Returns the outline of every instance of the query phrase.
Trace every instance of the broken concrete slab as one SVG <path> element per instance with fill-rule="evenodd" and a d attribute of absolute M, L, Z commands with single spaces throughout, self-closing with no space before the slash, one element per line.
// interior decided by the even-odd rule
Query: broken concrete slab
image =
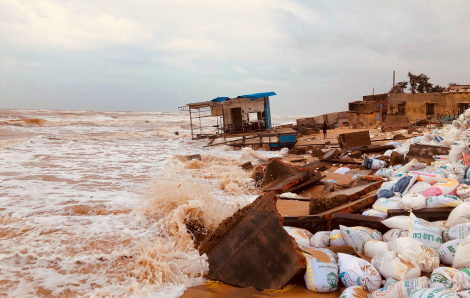
<path fill-rule="evenodd" d="M 417 210 L 413 210 L 413 214 L 419 218 L 426 219 L 424 220 L 430 221 L 447 220 L 451 211 L 455 208 L 453 207 L 446 207 L 444 208 L 426 208 Z M 406 211 L 402 209 L 389 209 L 387 212 L 389 218 L 395 216 L 409 216 L 409 212 Z"/>
<path fill-rule="evenodd" d="M 420 162 L 428 163 L 436 161 L 432 158 L 435 155 L 448 155 L 450 150 L 448 147 L 444 147 L 428 145 L 416 144 L 412 144 L 407 155 L 407 159 L 411 159 L 415 158 Z"/>
<path fill-rule="evenodd" d="M 253 166 L 251 162 L 248 162 L 241 164 L 240 167 L 245 170 L 250 170 L 254 167 Z"/>
<path fill-rule="evenodd" d="M 283 217 L 284 221 L 283 225 L 285 226 L 289 226 L 306 229 L 307 230 L 314 234 L 319 231 L 325 231 L 326 227 L 325 222 L 323 218 L 315 215 L 309 215 L 305 216 L 285 216 Z"/>
<path fill-rule="evenodd" d="M 390 158 L 390 165 L 393 166 L 400 164 L 405 164 L 405 157 L 404 155 L 399 153 L 395 151 L 393 151 Z"/>
<path fill-rule="evenodd" d="M 374 190 L 373 192 L 363 196 L 357 200 L 351 202 L 317 214 L 318 216 L 322 217 L 326 220 L 330 220 L 333 214 L 338 212 L 345 213 L 356 213 L 366 208 L 370 208 L 376 201 L 377 197 Z"/>
<path fill-rule="evenodd" d="M 327 152 L 327 153 L 323 155 L 322 160 L 326 160 L 335 159 L 339 154 L 340 153 L 339 150 L 335 149 L 332 149 Z"/>
<path fill-rule="evenodd" d="M 279 193 L 281 193 L 290 188 L 300 183 L 310 177 L 310 174 L 314 172 L 309 170 L 287 164 L 275 158 L 270 162 L 266 168 L 265 172 L 265 176 L 261 184 L 261 191 L 267 192 L 272 191 Z"/>
<path fill-rule="evenodd" d="M 361 131 L 349 133 L 339 134 L 337 138 L 338 140 L 338 144 L 340 145 L 341 149 L 345 149 L 350 147 L 359 146 L 371 145 L 370 136 L 369 131 L 367 130 L 365 131 Z"/>
<path fill-rule="evenodd" d="M 327 225 L 329 230 L 338 229 L 340 225 L 351 227 L 352 226 L 360 226 L 378 230 L 382 233 L 388 232 L 389 228 L 382 224 L 382 218 L 373 216 L 369 216 L 357 214 L 337 212 L 332 214 L 331 218 Z"/>
<path fill-rule="evenodd" d="M 360 151 L 354 151 L 352 152 L 348 155 L 352 158 L 361 158 L 362 156 L 362 152 Z"/>
<path fill-rule="evenodd" d="M 329 193 L 323 196 L 317 197 L 312 197 L 309 207 L 309 214 L 312 215 L 318 214 L 332 209 L 348 203 L 358 199 L 362 196 L 376 190 L 381 186 L 382 182 L 380 181 L 374 181 L 367 184 L 358 186 L 354 186 L 350 188 Z"/>
<path fill-rule="evenodd" d="M 282 225 L 282 219 L 276 208 L 276 195 L 272 192 L 257 199 L 251 204 L 239 210 L 231 217 L 224 220 L 215 231 L 213 231 L 201 245 L 199 249 L 201 254 L 206 253 L 209 261 L 209 278 L 242 287 L 252 287 L 256 289 L 279 289 L 286 285 L 293 276 L 305 270 L 306 260 L 298 250 L 295 240 L 287 234 Z"/>
<path fill-rule="evenodd" d="M 314 173 L 313 174 L 309 174 L 310 178 L 306 179 L 300 183 L 292 187 L 288 188 L 283 191 L 287 192 L 296 192 L 301 189 L 308 187 L 313 184 L 318 183 L 321 179 L 325 177 L 326 176 L 322 176 L 319 172 L 315 172 L 314 170 L 308 170 Z"/>
<path fill-rule="evenodd" d="M 314 157 L 322 157 L 326 154 L 320 149 L 317 148 L 313 149 L 312 150 L 311 156 Z"/>
<path fill-rule="evenodd" d="M 369 146 L 364 146 L 356 149 L 356 150 L 361 152 L 362 153 L 383 152 L 384 152 L 388 150 L 392 150 L 396 148 L 392 145 L 371 145 Z"/>

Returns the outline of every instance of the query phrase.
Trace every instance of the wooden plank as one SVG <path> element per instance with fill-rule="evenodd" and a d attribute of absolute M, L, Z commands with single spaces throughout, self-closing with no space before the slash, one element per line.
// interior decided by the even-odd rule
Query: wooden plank
<path fill-rule="evenodd" d="M 376 194 L 371 195 L 367 195 L 359 199 L 354 201 L 337 207 L 315 215 L 323 217 L 326 220 L 330 220 L 333 214 L 337 212 L 348 213 L 352 213 L 360 211 L 360 210 L 373 205 L 377 199 L 377 198 Z"/>
<path fill-rule="evenodd" d="M 445 208 L 426 208 L 418 210 L 413 210 L 413 214 L 419 218 L 429 221 L 447 220 L 448 217 L 450 213 L 454 208 L 455 207 L 449 207 Z M 389 218 L 395 216 L 404 216 L 402 215 L 408 216 L 409 214 L 410 213 L 402 209 L 389 209 L 387 212 Z"/>

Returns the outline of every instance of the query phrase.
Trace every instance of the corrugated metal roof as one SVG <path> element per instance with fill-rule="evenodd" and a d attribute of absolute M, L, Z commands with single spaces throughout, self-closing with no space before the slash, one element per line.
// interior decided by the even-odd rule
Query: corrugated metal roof
<path fill-rule="evenodd" d="M 238 97 L 245 98 L 250 98 L 250 100 L 254 100 L 260 98 L 277 95 L 275 92 L 265 92 L 261 93 L 258 93 L 246 95 L 242 95 Z M 214 102 L 223 102 L 230 98 L 228 97 L 218 97 L 210 101 Z"/>

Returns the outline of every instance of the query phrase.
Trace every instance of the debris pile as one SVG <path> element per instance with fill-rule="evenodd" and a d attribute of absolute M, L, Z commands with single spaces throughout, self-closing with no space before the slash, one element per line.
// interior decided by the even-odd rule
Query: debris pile
<path fill-rule="evenodd" d="M 337 139 L 340 148 L 331 146 L 292 148 L 285 158 L 274 158 L 264 166 L 241 165 L 244 169 L 253 171 L 258 179 L 259 191 L 266 194 L 224 221 L 201 245 L 199 252 L 207 254 L 209 262 L 209 277 L 229 284 L 260 289 L 281 289 L 296 275 L 303 274 L 306 289 L 317 293 L 337 292 L 342 298 L 355 297 L 470 297 L 470 150 L 470 108 L 449 125 L 400 131 L 395 136 L 387 135 L 387 143 L 372 146 L 369 131 L 340 134 Z"/>

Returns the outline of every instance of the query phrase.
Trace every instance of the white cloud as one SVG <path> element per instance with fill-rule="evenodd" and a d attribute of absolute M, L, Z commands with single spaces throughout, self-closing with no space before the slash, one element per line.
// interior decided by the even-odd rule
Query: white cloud
<path fill-rule="evenodd" d="M 235 65 L 232 66 L 235 71 L 239 73 L 244 74 L 248 73 L 248 70 L 245 69 L 239 66 Z"/>

